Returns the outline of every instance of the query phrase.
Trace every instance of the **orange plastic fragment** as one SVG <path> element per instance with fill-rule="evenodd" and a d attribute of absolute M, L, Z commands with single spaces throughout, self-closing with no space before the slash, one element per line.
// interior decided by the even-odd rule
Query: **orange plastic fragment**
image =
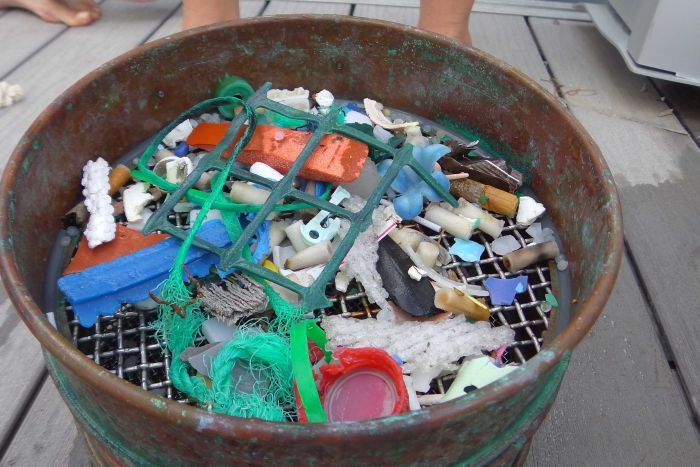
<path fill-rule="evenodd" d="M 299 174 L 302 177 L 313 180 L 341 183 L 351 182 L 358 178 L 370 151 L 366 144 L 340 135 L 325 135 L 304 165 Z M 287 173 L 303 148 L 311 137 L 311 133 L 281 128 L 268 125 L 258 125 L 252 139 L 239 156 L 237 160 L 245 164 L 252 164 L 256 162 L 262 162 L 283 173 Z M 194 128 L 187 140 L 187 144 L 210 152 L 223 138 L 228 128 L 229 123 L 201 123 Z M 225 158 L 230 155 L 230 150 L 224 153 Z M 241 129 L 235 140 L 243 133 Z"/>
<path fill-rule="evenodd" d="M 100 245 L 92 249 L 88 247 L 87 238 L 83 236 L 76 253 L 69 264 L 67 268 L 63 271 L 63 275 L 71 274 L 80 272 L 90 267 L 109 262 L 153 245 L 170 237 L 166 234 L 155 234 L 145 235 L 138 231 L 131 229 L 120 224 L 116 224 L 116 234 L 114 240 Z"/>

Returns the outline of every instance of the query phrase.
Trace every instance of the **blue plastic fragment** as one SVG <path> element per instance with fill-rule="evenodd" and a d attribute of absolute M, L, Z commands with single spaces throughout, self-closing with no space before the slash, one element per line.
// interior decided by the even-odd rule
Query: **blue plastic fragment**
<path fill-rule="evenodd" d="M 392 189 L 401 194 L 394 199 L 394 208 L 396 213 L 404 219 L 411 219 L 419 215 L 423 208 L 423 202 L 424 198 L 434 202 L 443 200 L 436 192 L 409 167 L 403 167 L 391 185 Z M 431 173 L 433 178 L 445 189 L 449 189 L 449 180 L 441 171 L 433 171 L 435 164 L 441 157 L 450 152 L 450 148 L 441 144 L 433 144 L 423 147 L 413 147 L 413 156 L 421 166 Z M 377 169 L 380 176 L 384 176 L 391 164 L 391 159 L 387 159 L 378 164 Z"/>
<path fill-rule="evenodd" d="M 256 247 L 254 252 L 252 255 L 252 261 L 256 263 L 260 263 L 260 261 L 270 253 L 270 236 L 271 220 L 265 220 L 258 228 L 256 231 Z"/>
<path fill-rule="evenodd" d="M 190 149 L 188 145 L 185 141 L 180 141 L 177 145 L 174 151 L 174 155 L 180 157 L 186 156 L 190 151 Z"/>
<path fill-rule="evenodd" d="M 452 254 L 457 256 L 464 261 L 469 262 L 475 262 L 479 261 L 485 249 L 484 246 L 476 242 L 469 240 L 455 239 L 455 243 L 450 248 L 449 252 Z"/>
<path fill-rule="evenodd" d="M 352 102 L 348 102 L 348 103 L 344 105 L 342 109 L 344 113 L 347 113 L 352 110 L 360 113 L 365 114 L 365 111 L 354 103 Z"/>
<path fill-rule="evenodd" d="M 123 257 L 88 268 L 78 273 L 67 275 L 58 280 L 58 285 L 72 307 L 81 325 L 87 327 L 92 326 L 99 315 L 110 315 L 117 311 L 122 303 L 133 303 L 147 299 L 149 290 L 156 293 L 167 278 L 173 262 L 182 242 L 174 236 L 154 245 Z M 199 277 L 207 275 L 212 265 L 218 264 L 219 259 L 217 255 L 193 246 L 186 256 L 185 265 L 192 276 Z M 231 244 L 223 223 L 218 220 L 211 220 L 204 223 L 196 237 L 223 249 Z M 183 270 L 183 281 L 188 280 Z"/>
<path fill-rule="evenodd" d="M 490 298 L 492 305 L 503 305 L 507 306 L 512 304 L 515 298 L 516 294 L 524 292 L 527 288 L 528 282 L 527 276 L 519 276 L 514 278 L 506 279 L 489 278 L 484 281 L 485 286 L 490 295 Z"/>

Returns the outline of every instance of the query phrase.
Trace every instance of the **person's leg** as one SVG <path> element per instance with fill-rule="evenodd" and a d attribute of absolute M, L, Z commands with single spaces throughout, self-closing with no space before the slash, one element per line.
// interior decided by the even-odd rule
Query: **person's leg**
<path fill-rule="evenodd" d="M 183 30 L 229 20 L 237 19 L 240 17 L 238 0 L 183 0 Z"/>
<path fill-rule="evenodd" d="M 94 0 L 83 0 L 70 2 L 65 0 L 0 0 L 0 9 L 9 8 L 16 8 L 25 9 L 33 13 L 45 21 L 52 22 L 60 22 L 70 26 L 82 26 L 90 24 L 99 18 L 101 14 L 99 7 Z"/>
<path fill-rule="evenodd" d="M 471 39 L 468 28 L 469 18 L 475 0 L 421 0 L 419 21 L 418 27 L 425 30 L 451 37 L 467 44 L 471 46 Z"/>

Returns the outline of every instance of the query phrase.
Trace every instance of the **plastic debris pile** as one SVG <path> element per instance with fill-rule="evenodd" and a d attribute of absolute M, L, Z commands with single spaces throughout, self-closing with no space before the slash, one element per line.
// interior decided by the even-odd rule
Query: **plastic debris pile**
<path fill-rule="evenodd" d="M 483 154 L 477 146 L 412 120 L 401 119 L 372 98 L 361 104 L 338 102 L 329 90 L 274 90 L 269 83 L 256 90 L 240 78 L 227 76 L 218 84 L 215 97 L 194 106 L 160 132 L 138 159 L 110 169 L 101 157 L 84 167 L 84 199 L 64 217 L 67 265 L 57 284 L 75 318 L 72 323 L 76 345 L 81 346 L 79 326 L 98 329 L 111 319 L 123 324 L 138 317 L 142 347 L 165 356 L 161 377 L 176 389 L 176 396 L 214 412 L 275 421 L 321 422 L 377 418 L 444 402 L 485 386 L 514 370 L 526 359 L 517 348 L 518 326 L 511 326 L 502 315 L 522 294 L 530 296 L 545 322 L 556 300 L 548 287 L 546 300 L 537 300 L 529 275 L 568 267 L 551 230 L 536 222 L 546 208 L 531 197 L 517 195 L 524 178 L 503 161 Z M 481 274 L 480 264 L 485 253 L 504 266 L 496 274 Z M 480 269 L 479 281 L 466 279 L 461 268 L 471 265 Z M 363 311 L 347 309 L 352 296 L 362 297 Z M 85 348 L 98 363 L 104 354 L 96 343 L 94 351 Z M 120 353 L 117 374 L 124 378 L 124 357 Z M 145 344 L 146 319 L 153 340 Z M 148 391 L 165 386 L 140 383 Z M 520 231 L 526 229 L 530 239 L 525 242 Z"/>

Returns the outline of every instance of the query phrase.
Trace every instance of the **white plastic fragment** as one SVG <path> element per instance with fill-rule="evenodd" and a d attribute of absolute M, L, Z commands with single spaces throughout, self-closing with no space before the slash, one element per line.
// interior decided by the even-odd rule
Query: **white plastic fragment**
<path fill-rule="evenodd" d="M 334 95 L 329 91 L 325 89 L 314 95 L 314 99 L 318 105 L 320 113 L 324 115 L 328 113 L 334 101 Z"/>
<path fill-rule="evenodd" d="M 325 317 L 321 324 L 328 338 L 327 349 L 332 350 L 339 346 L 352 347 L 371 347 L 380 348 L 392 355 L 396 355 L 404 361 L 403 371 L 413 375 L 414 371 L 432 372 L 457 370 L 456 362 L 462 357 L 482 355 L 482 350 L 492 350 L 511 343 L 514 337 L 514 331 L 506 326 L 492 328 L 488 322 L 469 323 L 462 317 L 456 317 L 438 322 L 428 321 L 417 321 L 397 322 L 392 310 L 383 310 L 379 313 L 390 315 L 381 320 L 345 318 L 339 315 Z"/>
<path fill-rule="evenodd" d="M 364 106 L 368 116 L 373 123 L 387 129 L 401 129 L 419 125 L 417 121 L 411 122 L 397 123 L 393 122 L 382 112 L 383 106 L 382 104 L 366 97 L 363 101 Z"/>
<path fill-rule="evenodd" d="M 301 111 L 310 112 L 309 91 L 300 86 L 292 90 L 282 89 L 270 89 L 267 93 L 267 98 Z"/>
<path fill-rule="evenodd" d="M 409 405 L 410 410 L 420 410 L 421 406 L 418 400 L 418 398 L 412 382 L 412 377 L 408 375 L 403 375 L 404 384 L 405 384 L 408 395 Z"/>
<path fill-rule="evenodd" d="M 110 185 L 108 176 L 110 169 L 109 164 L 100 156 L 96 161 L 88 161 L 83 169 L 83 175 L 81 183 L 84 188 L 82 193 L 85 198 L 85 205 L 90 215 L 86 229 L 84 233 L 88 241 L 89 248 L 94 248 L 99 245 L 115 239 L 116 227 L 113 215 L 114 211 L 109 194 Z"/>
<path fill-rule="evenodd" d="M 142 232 L 147 222 L 153 214 L 152 210 L 148 208 L 144 208 L 141 213 L 141 219 L 133 222 L 127 222 L 127 225 L 130 229 L 135 230 Z"/>
<path fill-rule="evenodd" d="M 0 84 L 0 108 L 7 107 L 12 105 L 22 99 L 24 95 L 23 91 L 20 85 L 12 85 L 5 81 L 1 81 Z"/>
<path fill-rule="evenodd" d="M 421 279 L 427 275 L 426 272 L 419 268 L 415 266 L 411 266 L 408 271 L 408 274 L 410 278 L 416 281 L 420 281 Z"/>
<path fill-rule="evenodd" d="M 342 268 L 336 273 L 335 280 L 335 286 L 336 290 L 342 293 L 346 293 L 348 289 L 350 283 L 352 279 Z"/>
<path fill-rule="evenodd" d="M 209 318 L 202 325 L 202 332 L 204 336 L 209 343 L 214 343 L 225 342 L 231 340 L 236 332 L 237 326 L 225 323 L 216 318 Z"/>
<path fill-rule="evenodd" d="M 440 368 L 432 367 L 418 367 L 411 372 L 411 376 L 413 380 L 413 386 L 416 391 L 425 393 L 429 391 L 430 387 L 430 382 L 435 378 L 439 376 L 442 371 Z"/>
<path fill-rule="evenodd" d="M 252 173 L 259 176 L 270 180 L 277 181 L 281 180 L 285 176 L 275 169 L 264 163 L 260 162 L 256 162 L 251 165 L 249 171 Z"/>
<path fill-rule="evenodd" d="M 354 110 L 350 110 L 345 114 L 344 121 L 345 124 L 352 124 L 354 123 L 359 124 L 363 124 L 372 125 L 372 121 L 369 117 L 362 113 L 358 112 Z"/>
<path fill-rule="evenodd" d="M 519 200 L 519 205 L 516 218 L 516 222 L 519 227 L 526 227 L 533 223 L 536 219 L 542 215 L 545 211 L 545 206 L 532 198 L 527 196 L 522 196 Z"/>
<path fill-rule="evenodd" d="M 419 126 L 415 126 L 413 127 L 409 127 L 404 130 L 407 136 L 405 143 L 411 144 L 417 147 L 424 147 L 431 143 L 427 137 L 423 136 L 422 132 Z"/>
<path fill-rule="evenodd" d="M 178 142 L 186 140 L 187 138 L 193 130 L 193 127 L 190 120 L 184 120 L 163 138 L 163 144 L 170 148 L 175 148 Z"/>
<path fill-rule="evenodd" d="M 144 208 L 149 202 L 153 200 L 153 195 L 148 190 L 148 184 L 141 182 L 137 182 L 132 185 L 123 192 L 123 197 L 124 211 L 128 222 L 135 222 L 141 220 Z"/>
<path fill-rule="evenodd" d="M 394 135 L 393 134 L 382 127 L 378 125 L 376 125 L 373 129 L 373 133 L 374 137 L 378 139 L 381 142 L 386 144 Z"/>
<path fill-rule="evenodd" d="M 512 252 L 521 248 L 521 245 L 515 237 L 511 235 L 505 235 L 498 238 L 491 243 L 491 247 L 493 252 L 498 255 L 502 256 Z"/>

